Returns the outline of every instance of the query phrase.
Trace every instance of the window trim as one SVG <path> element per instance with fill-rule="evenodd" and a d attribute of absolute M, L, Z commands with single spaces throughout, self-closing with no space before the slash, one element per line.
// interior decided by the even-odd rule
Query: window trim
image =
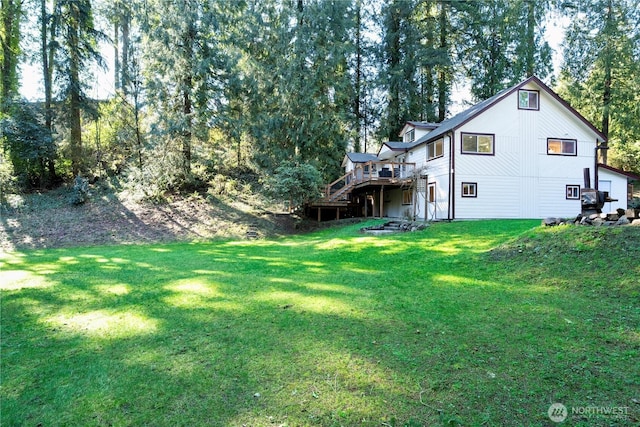
<path fill-rule="evenodd" d="M 554 156 L 577 156 L 577 150 L 578 146 L 577 139 L 563 138 L 547 138 L 547 155 Z M 565 147 L 564 146 L 563 142 L 573 142 L 574 146 L 574 152 L 572 153 L 559 152 L 559 153 L 550 152 L 549 145 L 551 141 L 560 141 L 561 143 L 561 148 Z"/>
<path fill-rule="evenodd" d="M 540 110 L 540 92 L 539 90 L 527 89 L 519 89 L 517 93 L 517 102 L 518 108 L 519 110 L 538 111 Z M 537 102 L 536 103 L 536 108 L 533 108 L 526 106 L 521 105 L 521 93 L 526 93 L 528 94 L 535 93 Z M 527 99 L 527 103 L 529 103 L 529 96 Z"/>
<path fill-rule="evenodd" d="M 427 161 L 429 161 L 443 157 L 444 157 L 444 140 L 445 139 L 441 138 L 439 139 L 431 142 L 427 144 Z M 433 145 L 434 149 L 434 154 L 436 154 L 432 157 L 429 157 L 429 146 L 430 146 Z M 441 154 L 437 156 L 437 143 L 440 142 L 441 148 Z"/>
<path fill-rule="evenodd" d="M 580 200 L 580 185 L 567 184 L 566 187 L 565 192 L 566 200 Z M 570 189 L 575 191 L 576 196 L 570 195 L 570 194 Z"/>
<path fill-rule="evenodd" d="M 403 206 L 412 205 L 413 203 L 413 190 L 409 189 L 404 189 L 402 192 L 402 204 Z M 406 196 L 408 195 L 410 201 L 408 203 L 406 200 Z"/>
<path fill-rule="evenodd" d="M 413 128 L 409 130 L 403 135 L 403 142 L 407 142 L 407 143 L 415 141 L 415 129 Z M 408 140 L 407 135 L 411 135 L 411 139 L 409 139 Z"/>
<path fill-rule="evenodd" d="M 427 184 L 427 202 L 430 203 L 435 203 L 436 201 L 436 182 L 432 182 Z"/>
<path fill-rule="evenodd" d="M 461 197 L 466 198 L 477 198 L 477 189 L 478 185 L 477 182 L 462 182 L 461 189 Z M 473 193 L 472 195 L 469 191 L 466 195 L 465 193 L 465 186 L 470 189 L 473 188 Z"/>
<path fill-rule="evenodd" d="M 461 154 L 470 155 L 493 156 L 495 155 L 495 134 L 485 133 L 461 132 L 460 145 Z M 465 136 L 490 136 L 492 140 L 491 148 L 492 148 L 491 152 L 468 151 L 464 151 L 464 140 Z M 476 139 L 476 147 L 478 147 L 477 137 Z"/>

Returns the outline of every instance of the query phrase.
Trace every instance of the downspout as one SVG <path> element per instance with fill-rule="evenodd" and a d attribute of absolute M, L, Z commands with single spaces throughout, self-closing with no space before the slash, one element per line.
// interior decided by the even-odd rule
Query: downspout
<path fill-rule="evenodd" d="M 599 171 L 598 154 L 598 150 L 608 150 L 609 148 L 605 140 L 600 144 L 599 145 L 597 138 L 596 140 L 596 144 L 594 158 L 595 156 L 594 163 L 595 161 L 594 174 L 594 188 L 597 192 L 599 189 L 599 182 L 598 184 L 599 176 Z"/>
<path fill-rule="evenodd" d="M 448 220 L 452 220 L 455 219 L 455 198 L 454 193 L 455 169 L 454 150 L 455 144 L 454 137 L 455 133 L 453 130 L 450 134 L 450 167 L 449 174 L 450 172 L 449 183 L 449 189 L 448 193 L 449 197 L 448 210 Z"/>
<path fill-rule="evenodd" d="M 599 144 L 597 138 L 596 140 L 596 144 L 594 152 L 594 188 L 597 192 L 599 187 L 598 181 L 599 177 L 598 168 L 598 154 Z"/>

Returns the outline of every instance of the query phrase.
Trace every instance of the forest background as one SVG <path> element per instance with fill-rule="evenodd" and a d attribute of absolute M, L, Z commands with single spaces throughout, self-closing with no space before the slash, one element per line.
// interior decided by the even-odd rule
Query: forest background
<path fill-rule="evenodd" d="M 535 73 L 609 137 L 607 164 L 640 174 L 640 13 L 634 0 L 497 0 L 475 1 L 409 0 L 225 0 L 1 0 L 0 38 L 1 98 L 0 200 L 5 192 L 52 188 L 80 176 L 90 179 L 113 176 L 153 198 L 169 191 L 189 191 L 214 186 L 221 176 L 249 176 L 281 195 L 296 189 L 296 198 L 309 197 L 318 184 L 338 177 L 344 151 L 375 152 L 381 141 L 398 140 L 398 133 L 407 120 L 439 122 L 451 116 L 456 89 L 467 86 L 473 102 L 481 101 Z M 553 16 L 566 22 L 559 69 L 554 71 L 553 51 L 544 35 Z M 26 84 L 41 84 L 41 101 L 26 100 L 21 94 L 25 64 L 39 75 Z M 95 96 L 97 69 L 110 70 L 114 89 L 102 100 Z M 104 59 L 105 45 L 112 52 L 109 66 Z"/>

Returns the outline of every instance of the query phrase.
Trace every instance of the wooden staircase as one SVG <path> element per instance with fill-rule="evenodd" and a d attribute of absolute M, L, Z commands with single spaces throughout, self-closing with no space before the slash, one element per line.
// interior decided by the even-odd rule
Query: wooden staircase
<path fill-rule="evenodd" d="M 333 182 L 327 185 L 324 192 L 324 196 L 321 202 L 345 202 L 349 200 L 349 195 L 353 190 L 355 183 L 355 179 L 353 172 L 349 172 Z"/>

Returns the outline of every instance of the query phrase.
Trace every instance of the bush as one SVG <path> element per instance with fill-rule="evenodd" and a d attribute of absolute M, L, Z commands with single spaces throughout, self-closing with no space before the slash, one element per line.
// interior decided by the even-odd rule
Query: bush
<path fill-rule="evenodd" d="M 276 169 L 274 174 L 267 179 L 267 187 L 270 194 L 275 198 L 284 201 L 290 201 L 291 207 L 298 206 L 308 201 L 321 197 L 320 188 L 323 182 L 320 172 L 313 166 L 308 164 L 296 164 L 292 162 L 286 162 Z"/>
<path fill-rule="evenodd" d="M 74 205 L 79 205 L 83 204 L 88 200 L 89 196 L 89 184 L 87 179 L 79 175 L 74 179 L 74 185 L 72 189 L 71 202 Z"/>

